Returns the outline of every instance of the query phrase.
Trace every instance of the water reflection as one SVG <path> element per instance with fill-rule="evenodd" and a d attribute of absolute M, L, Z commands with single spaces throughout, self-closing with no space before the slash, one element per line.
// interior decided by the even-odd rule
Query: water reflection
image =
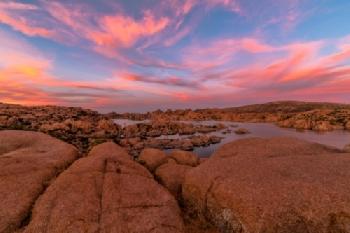
<path fill-rule="evenodd" d="M 123 127 L 130 126 L 128 125 L 133 125 L 141 123 L 147 123 L 151 122 L 149 120 L 145 120 L 139 121 L 127 119 L 115 119 L 114 122 L 119 125 Z"/>

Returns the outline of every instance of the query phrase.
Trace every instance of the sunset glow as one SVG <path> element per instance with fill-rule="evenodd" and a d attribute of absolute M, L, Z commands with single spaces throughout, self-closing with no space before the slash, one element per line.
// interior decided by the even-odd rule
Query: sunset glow
<path fill-rule="evenodd" d="M 103 111 L 138 112 L 158 109 L 181 108 L 225 107 L 279 100 L 324 101 L 350 103 L 350 1 L 346 0 L 205 0 L 157 0 L 101 1 L 51 1 L 47 0 L 13 1 L 0 1 L 0 102 L 34 105 L 48 104 L 86 107 Z"/>

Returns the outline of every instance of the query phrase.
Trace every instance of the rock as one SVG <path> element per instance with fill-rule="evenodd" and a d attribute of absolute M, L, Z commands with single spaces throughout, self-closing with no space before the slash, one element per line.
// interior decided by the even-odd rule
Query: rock
<path fill-rule="evenodd" d="M 65 131 L 69 130 L 69 127 L 65 125 L 67 124 L 61 123 L 54 123 L 50 124 L 45 124 L 40 127 L 40 131 L 44 132 L 48 132 L 52 131 L 61 130 Z"/>
<path fill-rule="evenodd" d="M 199 163 L 199 159 L 197 155 L 191 152 L 178 150 L 173 150 L 169 155 L 169 157 L 174 159 L 179 164 L 191 166 L 197 166 Z"/>
<path fill-rule="evenodd" d="M 226 125 L 222 123 L 219 123 L 215 125 L 215 129 L 216 127 L 219 131 L 220 130 L 227 128 L 227 126 Z"/>
<path fill-rule="evenodd" d="M 69 119 L 64 122 L 73 132 L 77 132 L 80 131 L 85 134 L 87 134 L 91 133 L 94 127 L 92 123 L 92 122 L 85 120 L 77 120 L 77 121 L 70 119 Z"/>
<path fill-rule="evenodd" d="M 72 128 L 74 128 L 78 130 L 80 130 L 84 133 L 90 133 L 92 131 L 93 127 L 93 125 L 91 121 L 83 120 L 76 120 L 78 121 L 74 121 L 72 125 Z"/>
<path fill-rule="evenodd" d="M 350 153 L 350 144 L 349 144 L 345 146 L 343 150 L 344 152 L 349 153 Z"/>
<path fill-rule="evenodd" d="M 23 131 L 0 131 L 0 232 L 4 233 L 16 231 L 30 214 L 32 206 L 36 200 L 41 194 L 49 183 L 63 170 L 73 162 L 78 156 L 77 150 L 72 146 L 42 133 Z"/>
<path fill-rule="evenodd" d="M 152 130 L 147 132 L 147 136 L 152 137 L 158 137 L 162 135 L 162 132 L 157 130 Z"/>
<path fill-rule="evenodd" d="M 292 127 L 298 129 L 312 129 L 311 122 L 310 120 L 306 119 L 296 119 L 298 120 L 294 120 L 296 121 L 292 123 Z"/>
<path fill-rule="evenodd" d="M 221 142 L 222 138 L 214 135 L 213 135 L 209 137 L 209 143 L 212 144 L 216 144 Z"/>
<path fill-rule="evenodd" d="M 125 127 L 124 126 L 123 132 L 125 137 L 128 138 L 134 137 L 138 137 L 140 133 L 139 132 L 137 125 L 129 125 Z"/>
<path fill-rule="evenodd" d="M 193 146 L 194 147 L 190 139 L 185 139 L 182 141 L 181 148 L 183 150 L 188 151 L 193 150 Z"/>
<path fill-rule="evenodd" d="M 189 125 L 184 125 L 183 127 L 179 129 L 179 134 L 182 135 L 190 135 L 195 134 L 196 130 L 195 132 L 195 129 L 192 124 L 187 124 Z"/>
<path fill-rule="evenodd" d="M 197 131 L 197 132 L 206 134 L 207 133 L 213 132 L 217 130 L 216 128 L 207 126 L 202 126 L 198 128 Z"/>
<path fill-rule="evenodd" d="M 204 221 L 208 219 L 214 223 L 222 232 L 257 232 L 280 233 L 290 232 L 301 233 L 307 232 L 309 233 L 350 232 L 350 154 L 341 153 L 337 150 L 320 145 L 290 138 L 273 138 L 269 139 L 251 138 L 233 142 L 223 146 L 208 160 L 186 174 L 182 189 L 183 197 L 186 211 Z"/>
<path fill-rule="evenodd" d="M 172 158 L 168 157 L 167 159 L 167 163 L 165 164 L 177 164 L 176 160 Z"/>
<path fill-rule="evenodd" d="M 134 145 L 133 146 L 134 149 L 140 151 L 143 149 L 144 149 L 145 146 L 143 142 L 140 142 Z"/>
<path fill-rule="evenodd" d="M 156 179 L 165 187 L 169 190 L 172 195 L 178 199 L 182 198 L 181 197 L 181 190 L 182 184 L 184 180 L 185 175 L 192 167 L 190 166 L 177 164 L 176 162 L 169 162 L 162 165 L 156 169 L 155 174 Z"/>
<path fill-rule="evenodd" d="M 251 133 L 246 129 L 244 128 L 240 128 L 234 131 L 235 133 L 240 135 L 245 134 Z"/>
<path fill-rule="evenodd" d="M 97 129 L 95 130 L 99 131 L 99 130 L 111 135 L 117 136 L 119 132 L 119 128 L 118 125 L 113 122 L 113 120 L 105 119 L 101 119 L 103 120 L 98 121 L 97 125 Z"/>
<path fill-rule="evenodd" d="M 205 157 L 201 157 L 203 158 L 200 158 L 200 164 L 201 164 L 207 161 L 209 159 Z"/>
<path fill-rule="evenodd" d="M 141 139 L 138 137 L 134 138 L 129 138 L 128 141 L 128 145 L 129 143 L 132 147 L 133 146 L 141 142 Z"/>
<path fill-rule="evenodd" d="M 183 223 L 178 206 L 175 199 L 161 186 L 156 182 L 146 168 L 131 160 L 129 155 L 120 147 L 113 143 L 104 143 L 94 148 L 88 156 L 77 161 L 67 170 L 60 175 L 35 204 L 31 220 L 23 232 L 28 233 L 61 232 L 71 233 L 80 232 L 124 232 L 137 233 L 156 232 L 183 233 Z"/>
<path fill-rule="evenodd" d="M 210 144 L 210 137 L 206 135 L 197 135 L 190 138 L 191 142 L 194 146 L 198 147 L 199 146 L 205 146 Z"/>
<path fill-rule="evenodd" d="M 345 129 L 350 130 L 350 121 L 348 121 L 345 126 Z"/>
<path fill-rule="evenodd" d="M 154 172 L 156 168 L 163 164 L 167 162 L 167 158 L 166 154 L 162 151 L 157 149 L 151 148 L 146 148 L 142 150 L 139 157 L 139 162 L 145 166 L 150 170 L 148 171 Z"/>
<path fill-rule="evenodd" d="M 245 156 L 246 155 L 257 154 L 263 156 L 279 157 L 282 154 L 290 156 L 298 154 L 309 155 L 319 154 L 326 153 L 340 153 L 341 151 L 339 149 L 316 143 L 312 143 L 294 138 L 288 137 L 275 137 L 268 139 L 256 138 L 242 139 L 231 142 L 224 145 L 217 149 L 210 158 L 224 158 L 239 155 Z"/>
<path fill-rule="evenodd" d="M 328 131 L 333 130 L 333 126 L 327 121 L 317 121 L 315 125 L 314 125 L 312 129 L 318 131 Z"/>
<path fill-rule="evenodd" d="M 228 129 L 225 130 L 220 133 L 224 134 L 228 134 L 232 133 L 232 130 Z"/>

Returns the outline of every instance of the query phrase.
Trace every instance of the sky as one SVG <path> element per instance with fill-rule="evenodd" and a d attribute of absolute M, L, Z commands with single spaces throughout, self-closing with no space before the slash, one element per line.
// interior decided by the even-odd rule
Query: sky
<path fill-rule="evenodd" d="M 350 103 L 350 0 L 344 0 L 118 0 L 60 0 L 38 0 L 14 1 L 0 0 L 0 102 L 30 105 L 52 105 L 79 106 L 106 112 L 141 112 L 159 109 L 225 107 L 282 100 L 321 101 Z"/>

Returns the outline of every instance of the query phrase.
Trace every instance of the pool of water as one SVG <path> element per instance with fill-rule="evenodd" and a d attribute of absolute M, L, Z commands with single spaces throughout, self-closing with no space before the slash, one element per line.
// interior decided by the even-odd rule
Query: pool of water
<path fill-rule="evenodd" d="M 148 123 L 151 121 L 147 120 L 139 121 L 127 119 L 114 119 L 114 122 L 119 125 L 123 127 L 129 126 L 130 125 L 134 125 L 140 123 Z"/>
<path fill-rule="evenodd" d="M 269 123 L 238 123 L 232 122 L 224 123 L 228 125 L 236 124 L 240 128 L 244 128 L 249 130 L 250 134 L 238 135 L 234 133 L 235 128 L 230 128 L 233 132 L 226 134 L 221 133 L 226 130 L 209 133 L 209 134 L 224 137 L 220 143 L 204 147 L 195 148 L 194 152 L 201 156 L 209 156 L 222 145 L 235 140 L 244 138 L 253 137 L 260 137 L 265 138 L 281 136 L 286 136 L 293 137 L 309 141 L 327 145 L 335 147 L 341 149 L 343 149 L 345 145 L 350 144 L 350 131 L 340 130 L 331 131 L 327 132 L 320 132 L 308 130 L 300 131 L 295 129 L 285 128 L 281 128 L 273 124 Z"/>
<path fill-rule="evenodd" d="M 207 135 L 214 135 L 219 136 L 223 138 L 221 142 L 217 144 L 213 144 L 209 146 L 205 147 L 198 147 L 194 149 L 195 153 L 202 157 L 206 157 L 209 156 L 222 145 L 235 140 L 244 138 L 253 137 L 260 137 L 264 138 L 280 136 L 284 136 L 295 137 L 301 139 L 326 145 L 335 147 L 341 149 L 343 149 L 345 145 L 350 144 L 350 131 L 340 130 L 331 131 L 327 132 L 320 132 L 308 130 L 300 131 L 295 129 L 285 128 L 281 128 L 273 124 L 269 123 L 245 123 L 235 122 L 213 121 L 186 121 L 186 123 L 200 124 L 205 125 L 212 125 L 216 124 L 221 123 L 225 124 L 232 132 L 224 134 L 222 133 L 228 129 L 226 129 L 210 133 Z M 115 122 L 122 125 L 123 123 L 128 125 L 145 122 L 146 121 L 134 121 L 130 120 L 119 119 Z M 158 138 L 170 139 L 185 138 L 189 136 L 183 135 L 163 135 Z M 238 135 L 233 131 L 238 128 L 246 128 L 251 133 L 242 135 Z"/>

